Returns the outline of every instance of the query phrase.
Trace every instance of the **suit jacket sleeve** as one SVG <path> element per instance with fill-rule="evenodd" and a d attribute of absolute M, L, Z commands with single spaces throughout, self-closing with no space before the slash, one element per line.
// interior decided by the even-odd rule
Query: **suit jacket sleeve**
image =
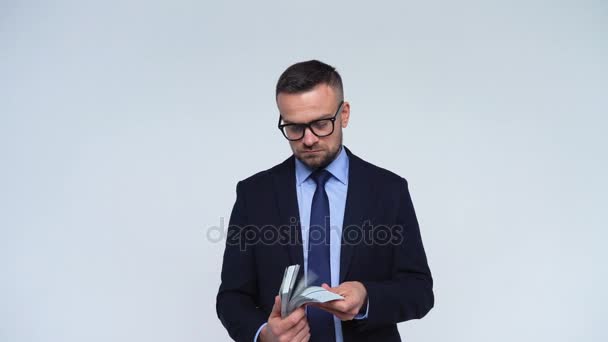
<path fill-rule="evenodd" d="M 369 311 L 367 319 L 363 320 L 359 329 L 372 329 L 378 326 L 396 323 L 425 316 L 434 305 L 434 297 L 432 289 L 433 283 L 422 242 L 418 224 L 408 189 L 407 182 L 404 178 L 399 186 L 399 199 L 397 219 L 396 225 L 392 227 L 395 234 L 401 234 L 402 238 L 401 242 L 393 244 L 393 275 L 391 280 L 383 281 L 362 281 L 368 292 L 369 306 Z"/>
<path fill-rule="evenodd" d="M 245 243 L 244 234 L 247 228 L 246 204 L 242 189 L 242 182 L 238 182 L 237 187 L 237 198 L 231 214 L 228 230 L 221 274 L 221 283 L 216 302 L 216 310 L 219 318 L 231 337 L 236 341 L 243 341 L 252 342 L 259 327 L 267 321 L 267 316 L 258 306 L 256 302 L 257 284 L 255 272 L 253 246 Z"/>

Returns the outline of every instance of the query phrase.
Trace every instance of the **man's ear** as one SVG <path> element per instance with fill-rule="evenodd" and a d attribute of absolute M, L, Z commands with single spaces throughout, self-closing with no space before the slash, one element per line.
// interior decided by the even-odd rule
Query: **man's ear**
<path fill-rule="evenodd" d="M 348 124 L 350 116 L 350 103 L 345 101 L 342 107 L 342 112 L 340 116 L 341 118 L 341 124 L 342 128 L 346 128 Z"/>

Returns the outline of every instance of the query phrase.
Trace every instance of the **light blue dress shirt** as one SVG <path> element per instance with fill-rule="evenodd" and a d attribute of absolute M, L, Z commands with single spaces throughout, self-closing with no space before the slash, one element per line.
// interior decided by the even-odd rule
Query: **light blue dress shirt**
<path fill-rule="evenodd" d="M 341 241 L 342 232 L 348 185 L 349 163 L 349 158 L 342 146 L 338 155 L 325 169 L 331 173 L 332 175 L 325 184 L 325 189 L 328 195 L 330 210 L 330 259 L 331 287 L 339 286 Z M 304 274 L 305 280 L 307 276 L 308 250 L 308 243 L 310 220 L 312 201 L 316 187 L 315 181 L 309 177 L 314 171 L 295 157 L 296 194 L 297 195 L 303 246 Z M 336 342 L 342 342 L 343 338 L 340 319 L 334 316 L 334 321 Z M 368 312 L 363 315 L 357 315 L 354 319 L 362 319 L 367 318 Z M 254 340 L 256 340 L 265 323 L 259 328 Z M 366 309 L 369 310 L 369 304 Z"/>

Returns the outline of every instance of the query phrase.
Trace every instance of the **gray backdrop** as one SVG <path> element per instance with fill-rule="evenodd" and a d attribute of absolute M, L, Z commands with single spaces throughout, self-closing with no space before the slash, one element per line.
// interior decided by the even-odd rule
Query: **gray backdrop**
<path fill-rule="evenodd" d="M 0 341 L 221 341 L 229 339 L 214 311 L 223 247 L 219 227 L 227 225 L 237 181 L 280 162 L 291 152 L 277 129 L 273 87 L 280 73 L 292 63 L 314 57 L 336 66 L 344 77 L 346 98 L 352 103 L 351 123 L 345 132 L 345 142 L 357 155 L 408 178 L 435 282 L 436 306 L 425 319 L 398 325 L 407 341 L 605 341 L 608 285 L 606 241 L 607 174 L 608 8 L 606 1 L 492 1 L 296 2 L 126 1 L 32 1 L 0 0 Z"/>

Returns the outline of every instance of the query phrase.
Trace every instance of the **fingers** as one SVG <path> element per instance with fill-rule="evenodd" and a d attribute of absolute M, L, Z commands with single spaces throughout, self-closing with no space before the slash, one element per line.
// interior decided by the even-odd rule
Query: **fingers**
<path fill-rule="evenodd" d="M 287 315 L 287 319 L 291 320 L 291 321 L 294 325 L 300 321 L 300 320 L 306 316 L 306 312 L 304 307 L 299 307 L 299 308 L 295 310 L 288 316 Z"/>
<path fill-rule="evenodd" d="M 291 328 L 286 336 L 286 340 L 291 341 L 304 341 L 308 340 L 309 336 L 309 330 L 310 332 L 309 326 L 307 320 L 303 317 L 296 325 Z"/>
<path fill-rule="evenodd" d="M 302 339 L 306 338 L 306 333 L 309 330 L 307 321 L 305 315 L 301 315 L 298 313 L 295 315 L 291 314 L 291 315 L 282 320 L 276 318 L 272 327 L 273 335 L 279 337 L 279 340 L 292 341 L 298 341 Z M 302 333 L 300 339 L 295 339 L 295 336 L 299 334 L 304 329 L 305 333 Z"/>
<path fill-rule="evenodd" d="M 310 338 L 310 329 L 308 324 L 306 320 L 302 320 L 304 323 L 303 327 L 297 332 L 293 339 L 293 341 L 301 341 L 305 342 L 309 340 Z"/>
<path fill-rule="evenodd" d="M 292 338 L 298 334 L 299 332 L 308 327 L 308 324 L 306 320 L 305 319 L 301 319 L 290 331 L 291 334 L 290 334 Z"/>
<path fill-rule="evenodd" d="M 300 307 L 294 311 L 280 322 L 279 324 L 282 331 L 286 331 L 290 329 L 302 321 L 306 322 L 305 315 L 306 315 L 304 307 Z"/>
<path fill-rule="evenodd" d="M 325 303 L 318 305 L 319 308 L 328 312 L 334 315 L 343 321 L 350 320 L 354 318 L 358 312 L 357 306 L 352 305 L 352 303 L 336 302 L 328 302 L 330 303 Z"/>
<path fill-rule="evenodd" d="M 345 300 L 337 300 L 319 304 L 319 307 L 323 309 L 329 309 L 334 310 L 340 312 L 348 312 L 352 310 L 352 309 L 356 307 L 356 303 L 351 302 L 347 299 L 345 297 Z"/>

